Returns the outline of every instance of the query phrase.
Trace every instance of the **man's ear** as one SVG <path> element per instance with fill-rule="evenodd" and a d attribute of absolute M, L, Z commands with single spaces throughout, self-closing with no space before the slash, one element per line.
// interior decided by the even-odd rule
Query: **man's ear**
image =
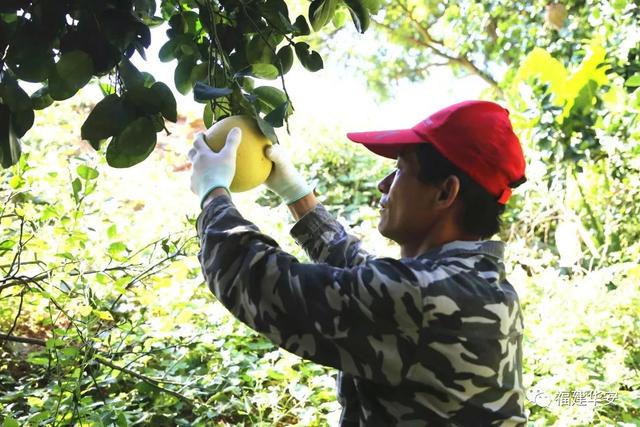
<path fill-rule="evenodd" d="M 440 183 L 439 188 L 440 190 L 438 196 L 438 203 L 441 207 L 446 208 L 450 207 L 455 201 L 458 195 L 460 188 L 460 181 L 458 177 L 454 175 L 450 175 Z"/>

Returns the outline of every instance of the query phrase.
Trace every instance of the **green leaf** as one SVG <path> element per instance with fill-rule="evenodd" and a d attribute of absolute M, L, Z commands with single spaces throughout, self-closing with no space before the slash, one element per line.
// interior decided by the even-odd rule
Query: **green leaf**
<path fill-rule="evenodd" d="M 174 54 L 178 59 L 183 56 L 198 56 L 199 52 L 198 46 L 195 42 L 190 35 L 184 35 L 176 38 L 177 45 Z"/>
<path fill-rule="evenodd" d="M 7 71 L 1 74 L 2 78 L 0 84 L 0 98 L 9 111 L 10 119 L 13 131 L 18 139 L 21 137 L 32 127 L 34 120 L 34 113 L 31 107 L 31 99 L 24 90 L 20 87 L 18 83 Z"/>
<path fill-rule="evenodd" d="M 217 98 L 222 97 L 229 96 L 233 91 L 228 88 L 215 88 L 201 82 L 196 82 L 194 89 L 194 99 L 197 101 L 206 101 Z"/>
<path fill-rule="evenodd" d="M 99 319 L 108 321 L 112 321 L 113 319 L 113 317 L 111 313 L 107 311 L 103 310 L 93 310 L 93 314 L 97 316 Z"/>
<path fill-rule="evenodd" d="M 177 58 L 175 54 L 176 50 L 179 46 L 176 39 L 169 39 L 159 50 L 158 56 L 161 62 L 169 62 Z"/>
<path fill-rule="evenodd" d="M 137 109 L 139 116 L 153 114 L 160 112 L 162 107 L 162 100 L 154 95 L 156 94 L 149 88 L 142 86 L 135 86 L 127 91 L 123 96 L 123 102 Z"/>
<path fill-rule="evenodd" d="M 261 33 L 256 33 L 247 44 L 245 52 L 247 61 L 251 64 L 260 63 L 272 64 L 275 60 L 275 54 L 265 39 L 265 35 Z"/>
<path fill-rule="evenodd" d="M 151 88 L 153 95 L 159 99 L 161 103 L 161 109 L 160 111 L 164 117 L 168 120 L 172 122 L 177 122 L 177 104 L 174 96 L 171 90 L 167 85 L 162 82 L 155 82 Z"/>
<path fill-rule="evenodd" d="M 16 80 L 10 76 L 11 75 L 7 72 L 0 74 L 2 76 L 2 80 L 0 84 L 0 96 L 4 102 L 12 112 L 15 112 L 23 110 L 31 109 L 31 101 L 27 93 L 21 88 Z"/>
<path fill-rule="evenodd" d="M 119 96 L 115 94 L 111 94 L 104 98 L 96 105 L 87 118 L 82 126 L 81 133 L 82 138 L 88 140 L 101 140 L 120 133 L 134 117 L 131 111 L 127 109 Z"/>
<path fill-rule="evenodd" d="M 20 427 L 19 423 L 13 418 L 9 416 L 6 416 L 3 422 L 3 427 Z"/>
<path fill-rule="evenodd" d="M 141 72 L 131 63 L 129 59 L 125 57 L 120 62 L 118 66 L 118 70 L 121 78 L 124 84 L 127 89 L 132 89 L 136 87 L 144 86 L 145 78 Z"/>
<path fill-rule="evenodd" d="M 56 68 L 49 75 L 48 81 L 47 85 L 50 96 L 55 100 L 61 101 L 68 99 L 72 97 L 77 93 L 78 89 L 70 86 L 58 75 Z"/>
<path fill-rule="evenodd" d="M 630 87 L 636 87 L 640 86 L 640 74 L 635 74 L 625 81 L 625 86 Z"/>
<path fill-rule="evenodd" d="M 128 422 L 125 413 L 121 411 L 119 411 L 117 412 L 116 423 L 117 427 L 128 427 Z"/>
<path fill-rule="evenodd" d="M 147 72 L 141 72 L 141 74 L 143 78 L 143 83 L 144 87 L 150 88 L 155 82 L 155 79 L 153 75 Z"/>
<path fill-rule="evenodd" d="M 20 141 L 19 140 L 12 128 L 11 119 L 11 115 L 8 107 L 3 104 L 0 104 L 0 164 L 3 168 L 7 168 L 17 163 L 21 155 Z"/>
<path fill-rule="evenodd" d="M 79 199 L 79 193 L 81 192 L 82 188 L 82 182 L 77 178 L 75 178 L 72 182 L 72 184 L 73 196 L 76 201 L 76 203 Z"/>
<path fill-rule="evenodd" d="M 369 10 L 365 6 L 362 0 L 343 0 L 347 7 L 351 15 L 351 17 L 356 28 L 360 33 L 364 33 L 370 25 L 370 17 Z"/>
<path fill-rule="evenodd" d="M 99 172 L 95 169 L 85 165 L 82 164 L 78 166 L 77 171 L 78 176 L 86 180 L 91 180 L 95 179 L 99 176 Z"/>
<path fill-rule="evenodd" d="M 256 120 L 261 131 L 266 137 L 274 143 L 278 143 L 278 139 L 274 129 L 272 125 L 261 117 L 256 117 Z"/>
<path fill-rule="evenodd" d="M 320 70 L 324 67 L 324 63 L 322 62 L 322 58 L 319 53 L 315 51 L 311 51 L 311 53 L 307 59 L 306 62 L 302 62 L 302 66 L 308 70 L 314 72 Z"/>
<path fill-rule="evenodd" d="M 318 31 L 331 20 L 335 11 L 337 4 L 337 0 L 314 0 L 310 3 L 308 15 L 311 25 L 314 31 Z"/>
<path fill-rule="evenodd" d="M 74 358 L 78 356 L 80 352 L 77 348 L 73 347 L 65 347 L 60 349 L 59 348 L 60 353 L 70 358 Z"/>
<path fill-rule="evenodd" d="M 251 92 L 254 89 L 255 85 L 255 79 L 249 77 L 245 77 L 238 80 L 239 81 L 237 82 L 241 84 L 243 90 L 247 92 Z"/>
<path fill-rule="evenodd" d="M 98 139 L 94 140 L 88 140 L 88 141 L 92 148 L 97 151 L 100 150 L 101 145 L 104 140 L 105 142 L 105 139 Z"/>
<path fill-rule="evenodd" d="M 15 246 L 16 242 L 17 241 L 7 239 L 0 242 L 0 251 L 5 251 L 5 252 L 10 250 Z"/>
<path fill-rule="evenodd" d="M 143 17 L 153 17 L 156 9 L 156 4 L 155 0 L 134 0 L 133 3 L 134 8 L 137 15 Z"/>
<path fill-rule="evenodd" d="M 114 242 L 108 247 L 107 251 L 111 256 L 115 256 L 127 250 L 127 248 L 125 244 L 121 242 Z"/>
<path fill-rule="evenodd" d="M 203 111 L 203 120 L 204 124 L 207 129 L 212 126 L 214 119 L 213 111 L 211 107 L 211 103 L 207 103 Z"/>
<path fill-rule="evenodd" d="M 202 62 L 203 63 L 196 64 L 192 70 L 190 78 L 192 82 L 203 81 L 208 81 L 209 73 L 208 67 L 208 63 Z M 217 77 L 219 81 L 219 76 L 217 76 Z"/>
<path fill-rule="evenodd" d="M 289 106 L 289 102 L 285 101 L 264 117 L 265 122 L 266 121 L 274 127 L 282 127 L 285 116 L 286 117 Z"/>
<path fill-rule="evenodd" d="M 323 68 L 323 63 L 322 59 L 318 53 L 314 51 L 310 51 L 308 43 L 299 42 L 295 44 L 295 51 L 297 56 L 303 67 L 309 71 L 314 72 L 319 70 Z"/>
<path fill-rule="evenodd" d="M 51 105 L 55 100 L 50 96 L 48 86 L 45 85 L 39 89 L 31 95 L 31 105 L 34 110 L 41 110 L 46 108 Z"/>
<path fill-rule="evenodd" d="M 59 348 L 65 346 L 65 342 L 63 339 L 57 338 L 48 338 L 45 343 L 46 348 L 50 350 L 54 349 L 55 348 Z"/>
<path fill-rule="evenodd" d="M 337 9 L 332 20 L 332 24 L 337 28 L 341 28 L 345 23 L 347 18 L 348 13 L 347 10 L 340 8 L 341 9 Z"/>
<path fill-rule="evenodd" d="M 56 64 L 56 71 L 58 75 L 68 86 L 76 91 L 85 86 L 90 80 L 94 72 L 92 58 L 86 53 L 79 50 L 75 50 L 62 54 L 59 61 Z"/>
<path fill-rule="evenodd" d="M 191 79 L 191 73 L 196 64 L 196 61 L 194 57 L 189 56 L 179 61 L 174 73 L 174 82 L 177 89 L 181 94 L 186 95 L 191 91 L 193 83 Z"/>
<path fill-rule="evenodd" d="M 285 74 L 291 69 L 293 62 L 294 57 L 293 50 L 290 45 L 286 45 L 281 48 L 277 53 L 277 58 L 279 62 L 279 66 L 281 70 L 281 75 Z"/>
<path fill-rule="evenodd" d="M 19 33 L 14 37 L 14 41 L 10 44 L 6 56 L 6 61 L 19 79 L 31 82 L 41 82 L 47 79 L 47 76 L 54 66 L 53 53 L 47 42 L 41 39 L 37 35 L 38 31 L 30 25 L 25 25 Z"/>
<path fill-rule="evenodd" d="M 161 131 L 165 128 L 164 127 L 165 122 L 161 113 L 159 113 L 148 116 L 151 120 L 153 124 L 154 130 L 156 133 Z"/>
<path fill-rule="evenodd" d="M 193 11 L 183 11 L 182 13 L 184 20 L 185 27 L 184 31 L 188 34 L 195 34 L 200 31 L 201 27 L 199 20 L 199 14 Z"/>
<path fill-rule="evenodd" d="M 117 226 L 116 224 L 112 224 L 107 230 L 107 235 L 109 239 L 112 239 L 116 237 L 117 235 Z"/>
<path fill-rule="evenodd" d="M 315 51 L 312 51 L 306 61 L 301 64 L 308 70 L 312 72 L 316 72 L 323 68 L 323 61 L 319 53 Z"/>
<path fill-rule="evenodd" d="M 310 30 L 309 26 L 304 16 L 300 15 L 296 19 L 293 25 L 293 30 L 294 28 L 293 35 L 296 36 L 300 36 L 309 35 L 311 31 Z"/>
<path fill-rule="evenodd" d="M 13 129 L 17 138 L 21 138 L 33 125 L 35 116 L 33 111 L 30 107 L 29 109 L 25 110 L 18 111 L 11 114 L 11 121 Z"/>
<path fill-rule="evenodd" d="M 229 101 L 224 103 L 217 103 L 212 106 L 212 117 L 214 122 L 230 116 L 231 115 L 230 110 L 230 105 Z M 251 114 L 254 112 L 250 109 L 247 111 L 239 110 L 240 113 L 245 114 Z"/>
<path fill-rule="evenodd" d="M 183 15 L 179 12 L 173 15 L 169 20 L 169 26 L 176 32 L 174 33 L 180 34 L 184 33 L 186 30 L 186 23 Z"/>
<path fill-rule="evenodd" d="M 155 147 L 157 137 L 152 120 L 147 117 L 140 117 L 127 125 L 120 135 L 113 137 L 107 149 L 106 158 L 109 165 L 116 168 L 124 168 L 129 167 L 141 162 L 149 156 Z"/>
<path fill-rule="evenodd" d="M 281 90 L 275 87 L 269 86 L 261 86 L 254 89 L 253 92 L 257 97 L 257 106 L 260 111 L 265 113 L 269 113 L 285 102 L 288 104 L 288 100 L 286 94 Z M 286 113 L 291 113 L 291 108 L 289 107 Z"/>
<path fill-rule="evenodd" d="M 98 85 L 101 91 L 103 96 L 106 96 L 112 94 L 116 92 L 116 88 L 110 83 L 112 82 L 99 81 Z"/>
<path fill-rule="evenodd" d="M 28 357 L 27 355 L 27 361 L 32 364 L 38 365 L 45 366 L 49 365 L 49 361 L 50 362 L 48 357 L 43 357 L 39 356 L 39 353 L 35 352 L 32 353 L 29 353 Z M 34 403 L 32 399 L 29 403 L 30 404 Z M 38 400 L 40 399 L 34 398 L 32 398 Z"/>
<path fill-rule="evenodd" d="M 258 63 L 260 64 L 251 64 L 251 75 L 258 78 L 271 80 L 276 79 L 279 75 L 278 68 L 271 64 Z"/>
<path fill-rule="evenodd" d="M 259 8 L 261 14 L 274 30 L 282 34 L 291 32 L 291 22 L 289 18 L 289 13 L 288 8 L 284 0 L 267 0 L 264 4 L 264 6 Z"/>

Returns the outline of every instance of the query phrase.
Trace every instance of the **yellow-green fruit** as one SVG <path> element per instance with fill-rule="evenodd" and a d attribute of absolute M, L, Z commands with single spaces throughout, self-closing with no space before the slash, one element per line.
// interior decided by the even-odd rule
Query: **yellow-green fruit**
<path fill-rule="evenodd" d="M 554 3 L 546 5 L 546 11 L 545 20 L 548 25 L 557 30 L 561 30 L 564 26 L 567 15 L 567 10 L 565 5 L 557 3 Z"/>
<path fill-rule="evenodd" d="M 236 173 L 230 187 L 231 192 L 241 192 L 249 190 L 263 183 L 270 174 L 272 167 L 272 161 L 267 158 L 264 152 L 267 146 L 271 145 L 271 141 L 263 135 L 254 119 L 248 116 L 237 115 L 220 120 L 207 130 L 206 135 L 207 143 L 215 152 L 219 152 L 225 144 L 228 132 L 235 127 L 239 127 L 242 132 L 242 138 L 237 152 Z"/>

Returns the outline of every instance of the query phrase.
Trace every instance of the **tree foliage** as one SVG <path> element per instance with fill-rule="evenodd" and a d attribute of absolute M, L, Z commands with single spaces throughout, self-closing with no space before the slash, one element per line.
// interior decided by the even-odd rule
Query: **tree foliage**
<path fill-rule="evenodd" d="M 304 40 L 312 29 L 319 30 L 340 10 L 348 10 L 358 31 L 365 31 L 369 21 L 369 11 L 363 0 L 313 0 L 308 7 L 308 18 L 302 15 L 292 18 L 285 0 L 217 1 L 182 0 L 123 0 L 89 1 L 65 0 L 57 1 L 11 0 L 0 4 L 0 162 L 4 168 L 14 164 L 20 159 L 20 139 L 33 125 L 34 111 L 49 107 L 53 102 L 69 99 L 92 80 L 99 81 L 105 97 L 92 111 L 82 127 L 82 136 L 97 150 L 110 138 L 105 157 L 112 167 L 128 167 L 144 160 L 156 144 L 157 133 L 165 129 L 165 120 L 176 121 L 176 100 L 164 82 L 156 82 L 152 74 L 137 69 L 129 60 L 136 52 L 144 58 L 151 41 L 150 27 L 167 24 L 168 39 L 159 51 L 159 59 L 164 62 L 176 61 L 173 84 L 180 93 L 187 94 L 195 87 L 195 99 L 205 104 L 203 116 L 206 125 L 232 114 L 245 114 L 256 118 L 263 133 L 277 142 L 273 127 L 281 127 L 292 110 L 284 79 L 296 58 L 311 73 L 323 69 L 323 59 Z M 21 88 L 19 80 L 43 85 L 30 96 Z M 262 80 L 274 80 L 280 78 L 282 90 L 271 86 L 255 86 Z"/>
<path fill-rule="evenodd" d="M 573 0 L 557 3 L 541 0 L 514 3 L 504 0 L 460 1 L 385 0 L 381 6 L 383 12 L 373 16 L 373 23 L 381 48 L 363 64 L 372 87 L 381 92 L 397 79 L 420 81 L 428 78 L 430 69 L 439 66 L 451 66 L 460 75 L 476 74 L 495 90 L 500 91 L 516 71 L 523 58 L 535 48 L 541 48 L 573 65 L 580 62 L 584 54 L 584 41 L 599 35 L 605 39 L 607 51 L 614 51 L 625 45 L 637 43 L 637 36 L 633 35 L 640 13 L 636 2 L 621 0 L 612 2 L 600 0 Z M 628 70 L 631 74 L 638 71 L 635 66 Z"/>

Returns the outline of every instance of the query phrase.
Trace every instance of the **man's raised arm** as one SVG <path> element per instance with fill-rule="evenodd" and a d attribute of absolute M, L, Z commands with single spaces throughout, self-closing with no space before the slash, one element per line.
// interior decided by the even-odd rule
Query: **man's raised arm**
<path fill-rule="evenodd" d="M 332 266 L 349 268 L 361 265 L 375 258 L 361 247 L 361 240 L 346 232 L 345 228 L 333 217 L 315 197 L 313 190 L 295 168 L 286 154 L 278 145 L 268 149 L 266 154 L 274 163 L 274 168 L 266 183 L 269 188 L 281 197 L 288 206 L 294 218 L 297 222 L 290 231 L 296 241 L 306 252 L 313 261 L 328 264 Z"/>

